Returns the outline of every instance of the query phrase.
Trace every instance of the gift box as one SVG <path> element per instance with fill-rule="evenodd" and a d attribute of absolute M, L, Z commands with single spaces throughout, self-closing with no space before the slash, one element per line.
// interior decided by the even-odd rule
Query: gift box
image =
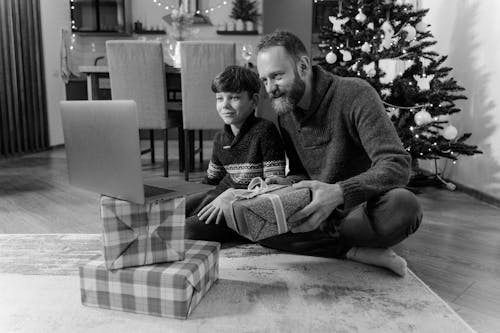
<path fill-rule="evenodd" d="M 102 260 L 94 260 L 79 268 L 82 305 L 159 316 L 181 319 L 186 319 L 213 284 L 218 278 L 218 263 L 220 244 L 215 242 L 186 240 L 185 260 L 181 261 L 113 270 L 108 270 Z"/>
<path fill-rule="evenodd" d="M 142 204 L 138 204 L 106 196 L 101 196 L 100 203 L 100 212 L 103 225 L 103 244 L 105 265 L 109 269 L 113 269 L 180 260 L 184 260 L 185 197 L 179 197 L 168 199 L 162 199 Z"/>
<path fill-rule="evenodd" d="M 235 189 L 228 189 L 221 196 L 222 208 L 227 226 L 239 233 L 241 235 L 253 241 L 260 240 L 288 232 L 293 227 L 301 222 L 291 224 L 287 221 L 289 217 L 306 206 L 311 200 L 310 190 L 306 188 L 296 189 L 290 186 L 280 185 L 267 185 L 260 177 L 252 180 L 247 190 Z"/>

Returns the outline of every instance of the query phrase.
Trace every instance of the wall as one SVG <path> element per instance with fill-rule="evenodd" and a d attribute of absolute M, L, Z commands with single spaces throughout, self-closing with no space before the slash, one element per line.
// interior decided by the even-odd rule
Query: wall
<path fill-rule="evenodd" d="M 500 199 L 500 107 L 497 99 L 500 88 L 500 47 L 499 37 L 500 27 L 497 22 L 500 9 L 500 2 L 491 0 L 465 0 L 459 1 L 437 0 L 422 0 L 422 7 L 431 9 L 424 20 L 431 25 L 430 29 L 438 42 L 434 48 L 438 53 L 450 56 L 445 64 L 453 68 L 451 75 L 466 89 L 464 93 L 469 99 L 465 101 L 459 101 L 458 106 L 463 110 L 451 118 L 451 123 L 458 128 L 459 133 L 471 132 L 472 136 L 467 142 L 478 145 L 483 154 L 471 157 L 467 156 L 461 156 L 457 164 L 441 163 L 440 168 L 446 167 L 444 175 L 451 180 Z"/>
<path fill-rule="evenodd" d="M 297 35 L 305 45 L 308 51 L 311 55 L 312 24 L 312 1 L 296 0 L 264 0 L 263 7 L 263 34 L 269 33 L 278 28 L 285 29 Z"/>
<path fill-rule="evenodd" d="M 60 75 L 60 58 L 61 28 L 70 29 L 70 18 L 69 1 L 65 0 L 40 0 L 41 19 L 44 56 L 45 84 L 46 84 L 47 104 L 49 132 L 49 144 L 52 146 L 63 143 L 63 135 L 59 107 L 59 101 L 65 100 L 65 87 Z"/>

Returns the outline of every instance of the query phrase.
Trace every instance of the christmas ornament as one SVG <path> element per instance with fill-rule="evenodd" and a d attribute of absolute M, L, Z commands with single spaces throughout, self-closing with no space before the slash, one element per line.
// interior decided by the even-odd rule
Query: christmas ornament
<path fill-rule="evenodd" d="M 336 62 L 337 61 L 337 57 L 335 53 L 332 51 L 331 51 L 326 55 L 325 60 L 328 62 L 326 63 L 332 64 Z"/>
<path fill-rule="evenodd" d="M 448 140 L 452 140 L 455 139 L 458 133 L 457 129 L 454 126 L 450 125 L 449 125 L 442 130 L 442 134 L 444 138 Z"/>
<path fill-rule="evenodd" d="M 376 76 L 375 64 L 376 63 L 372 62 L 366 65 L 363 65 L 363 69 L 369 78 Z"/>
<path fill-rule="evenodd" d="M 400 111 L 399 108 L 394 107 L 390 107 L 387 109 L 389 118 L 392 118 L 393 116 L 397 118 L 399 118 Z"/>
<path fill-rule="evenodd" d="M 417 31 L 421 33 L 423 33 L 427 31 L 427 24 L 425 22 L 421 21 L 419 22 L 415 25 L 416 31 Z"/>
<path fill-rule="evenodd" d="M 383 29 L 384 35 L 392 37 L 394 34 L 394 30 L 389 20 L 385 20 L 381 27 L 382 31 Z"/>
<path fill-rule="evenodd" d="M 357 10 L 360 12 L 355 16 L 355 20 L 359 22 L 359 23 L 363 23 L 365 22 L 367 18 L 365 14 L 363 13 L 361 8 Z"/>
<path fill-rule="evenodd" d="M 352 60 L 352 55 L 349 51 L 345 50 L 340 50 L 339 52 L 342 54 L 343 58 L 342 60 L 344 61 L 348 61 Z"/>
<path fill-rule="evenodd" d="M 421 126 L 430 123 L 432 120 L 432 118 L 430 114 L 427 110 L 423 109 L 422 109 L 414 115 L 414 118 L 416 125 Z"/>
<path fill-rule="evenodd" d="M 366 52 L 364 53 L 369 53 L 371 50 L 372 45 L 370 43 L 366 42 L 361 46 L 361 51 Z"/>
<path fill-rule="evenodd" d="M 385 97 L 390 97 L 391 93 L 391 90 L 388 88 L 385 88 L 381 89 L 381 94 Z"/>
<path fill-rule="evenodd" d="M 407 34 L 405 39 L 406 41 L 410 41 L 414 39 L 415 39 L 416 35 L 416 29 L 412 26 L 408 24 L 403 27 L 402 31 L 405 31 Z"/>
<path fill-rule="evenodd" d="M 343 27 L 342 27 L 345 23 L 349 21 L 349 18 L 343 18 L 339 17 L 329 16 L 329 20 L 333 25 L 332 31 L 339 33 L 344 33 Z"/>
<path fill-rule="evenodd" d="M 367 28 L 371 30 L 374 30 L 374 24 L 375 23 L 371 22 L 367 24 Z"/>
<path fill-rule="evenodd" d="M 382 24 L 381 29 L 383 30 L 384 34 L 382 41 L 380 45 L 380 50 L 384 49 L 382 48 L 389 49 L 391 46 L 391 40 L 394 34 L 394 30 L 392 26 L 388 20 L 387 20 Z"/>
<path fill-rule="evenodd" d="M 421 76 L 417 75 L 413 75 L 413 77 L 417 82 L 417 84 L 419 88 L 421 91 L 428 90 L 430 89 L 430 82 L 434 77 L 434 75 L 425 75 Z"/>
<path fill-rule="evenodd" d="M 378 65 L 381 71 L 385 73 L 384 75 L 379 78 L 380 82 L 380 83 L 385 84 L 392 83 L 398 74 L 397 68 L 402 66 L 400 64 L 402 61 L 398 59 L 387 58 L 383 58 L 379 60 L 379 64 Z"/>

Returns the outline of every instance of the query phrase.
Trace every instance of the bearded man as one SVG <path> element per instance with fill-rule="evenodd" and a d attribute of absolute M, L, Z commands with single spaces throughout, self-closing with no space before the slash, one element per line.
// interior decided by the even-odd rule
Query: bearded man
<path fill-rule="evenodd" d="M 289 233 L 264 240 L 259 244 L 280 250 L 303 254 L 351 259 L 388 268 L 403 276 L 406 271 L 406 261 L 389 249 L 417 230 L 422 218 L 422 212 L 416 197 L 404 187 L 409 179 L 411 158 L 403 146 L 377 92 L 366 82 L 358 78 L 346 78 L 333 75 L 319 66 L 313 66 L 304 46 L 298 37 L 287 31 L 276 31 L 263 37 L 257 48 L 257 68 L 278 118 L 278 123 L 289 161 L 289 172 L 286 178 L 275 177 L 266 181 L 270 183 L 291 184 L 296 188 L 309 188 L 312 193 L 312 202 L 290 218 L 290 222 L 302 222 Z"/>

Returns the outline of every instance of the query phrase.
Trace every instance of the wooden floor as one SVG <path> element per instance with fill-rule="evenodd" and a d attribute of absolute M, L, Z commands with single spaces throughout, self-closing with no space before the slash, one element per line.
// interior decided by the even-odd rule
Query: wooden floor
<path fill-rule="evenodd" d="M 471 325 L 477 332 L 500 332 L 500 209 L 477 200 L 463 193 L 428 187 L 423 188 L 418 196 L 424 210 L 424 220 L 418 232 L 394 248 L 398 253 L 406 258 L 411 269 Z M 65 154 L 63 148 L 51 151 L 0 161 L 0 233 L 100 233 L 101 229 L 98 217 L 98 194 L 72 187 L 68 183 Z M 151 165 L 148 160 L 143 159 L 144 175 L 162 175 L 162 164 Z M 182 178 L 177 169 L 177 164 L 174 160 L 171 164 L 172 177 Z M 198 172 L 193 175 L 193 180 L 200 180 L 204 173 Z M 176 153 L 175 142 L 171 142 L 170 152 Z M 207 142 L 205 156 L 209 156 L 210 146 Z"/>

